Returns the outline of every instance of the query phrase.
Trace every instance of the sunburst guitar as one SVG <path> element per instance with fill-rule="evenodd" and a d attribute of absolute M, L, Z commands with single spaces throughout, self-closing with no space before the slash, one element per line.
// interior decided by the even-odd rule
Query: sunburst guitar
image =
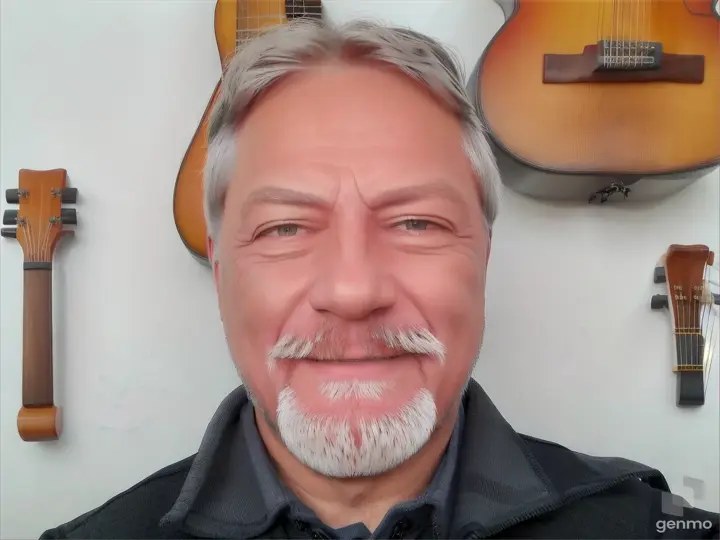
<path fill-rule="evenodd" d="M 506 186 L 533 198 L 599 201 L 634 199 L 651 200 L 672 195 L 720 165 L 720 0 L 496 0 L 505 13 L 505 22 L 488 45 L 470 77 L 469 88 L 493 144 Z"/>
<path fill-rule="evenodd" d="M 300 17 L 320 18 L 322 14 L 321 0 L 218 0 L 215 8 L 214 27 L 216 41 L 223 73 L 238 47 L 259 35 L 267 29 Z M 219 94 L 220 82 L 218 82 L 182 161 L 176 180 L 173 199 L 173 212 L 175 224 L 181 240 L 192 255 L 202 263 L 207 264 L 208 260 L 206 241 L 207 233 L 204 219 L 202 182 L 207 150 L 207 124 L 210 112 Z"/>

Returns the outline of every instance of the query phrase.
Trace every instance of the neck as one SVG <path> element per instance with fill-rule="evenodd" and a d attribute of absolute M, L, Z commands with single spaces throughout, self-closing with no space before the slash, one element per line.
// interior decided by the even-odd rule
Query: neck
<path fill-rule="evenodd" d="M 359 522 L 364 523 L 369 530 L 374 531 L 390 508 L 396 504 L 416 498 L 426 489 L 438 467 L 450 439 L 457 418 L 458 407 L 453 407 L 452 412 L 445 417 L 428 442 L 417 454 L 396 468 L 383 474 L 372 477 L 350 478 L 330 478 L 317 473 L 300 462 L 288 451 L 262 412 L 254 408 L 259 432 L 282 481 L 301 501 L 314 511 L 322 522 L 331 527 L 338 528 Z"/>

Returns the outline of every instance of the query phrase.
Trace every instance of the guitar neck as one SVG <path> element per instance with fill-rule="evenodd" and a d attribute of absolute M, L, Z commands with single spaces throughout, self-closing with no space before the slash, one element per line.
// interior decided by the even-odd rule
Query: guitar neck
<path fill-rule="evenodd" d="M 53 388 L 52 283 L 52 263 L 34 262 L 25 262 L 24 267 L 23 342 L 23 367 L 22 396 L 23 406 L 28 408 L 54 406 Z"/>

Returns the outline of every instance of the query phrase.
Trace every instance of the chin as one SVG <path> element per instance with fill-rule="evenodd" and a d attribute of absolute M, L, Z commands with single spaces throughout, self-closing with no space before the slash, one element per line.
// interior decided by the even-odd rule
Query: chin
<path fill-rule="evenodd" d="M 294 389 L 288 386 L 281 391 L 278 397 L 277 418 L 277 427 L 284 444 L 293 455 L 306 466 L 325 476 L 342 478 L 379 475 L 396 467 L 417 453 L 428 441 L 436 428 L 438 416 L 435 401 L 431 393 L 425 389 L 420 389 L 413 395 L 399 404 L 379 399 L 353 397 L 336 400 L 332 406 L 322 407 L 315 403 L 309 407 L 299 399 Z M 328 400 L 327 396 L 318 396 L 321 401 Z"/>

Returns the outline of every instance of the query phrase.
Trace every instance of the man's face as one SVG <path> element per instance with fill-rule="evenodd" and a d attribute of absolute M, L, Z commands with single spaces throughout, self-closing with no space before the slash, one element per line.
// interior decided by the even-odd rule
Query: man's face
<path fill-rule="evenodd" d="M 392 468 L 421 449 L 441 421 L 452 420 L 481 343 L 484 325 L 484 293 L 489 241 L 475 180 L 462 147 L 461 125 L 425 91 L 399 74 L 373 66 L 336 66 L 323 66 L 290 78 L 271 90 L 255 106 L 238 133 L 238 163 L 226 199 L 215 274 L 221 312 L 231 354 L 254 399 L 290 451 L 303 463 L 329 476 L 371 475 Z"/>

